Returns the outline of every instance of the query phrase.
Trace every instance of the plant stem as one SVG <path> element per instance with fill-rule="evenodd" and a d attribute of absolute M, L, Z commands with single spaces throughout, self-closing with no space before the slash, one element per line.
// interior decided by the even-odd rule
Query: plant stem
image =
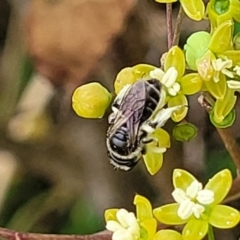
<path fill-rule="evenodd" d="M 215 240 L 214 235 L 213 229 L 211 225 L 209 225 L 208 232 L 208 240 Z"/>
<path fill-rule="evenodd" d="M 235 139 L 232 134 L 232 133 L 229 128 L 217 128 L 217 131 L 221 138 L 226 148 L 235 164 L 237 169 L 240 170 L 240 149 Z"/>
<path fill-rule="evenodd" d="M 226 149 L 229 153 L 238 171 L 240 171 L 240 149 L 230 129 L 228 128 L 216 128 L 217 131 L 224 144 Z M 213 104 L 214 106 L 214 101 L 212 97 L 209 93 L 203 93 L 199 98 L 199 102 L 204 109 L 209 113 L 212 109 Z"/>
<path fill-rule="evenodd" d="M 182 5 L 180 5 L 178 14 L 176 23 L 175 27 L 174 34 L 172 42 L 173 47 L 175 45 L 177 45 L 179 44 L 180 35 L 181 27 L 183 16 L 183 10 L 181 6 Z"/>
<path fill-rule="evenodd" d="M 103 231 L 95 234 L 89 235 L 71 235 L 51 234 L 46 234 L 28 233 L 24 233 L 18 232 L 11 230 L 3 228 L 0 228 L 0 239 L 11 240 L 111 240 L 111 237 L 112 233 L 107 231 Z"/>
<path fill-rule="evenodd" d="M 172 46 L 173 36 L 172 19 L 172 3 L 167 3 L 166 6 L 166 13 L 167 29 L 167 44 L 169 50 Z"/>

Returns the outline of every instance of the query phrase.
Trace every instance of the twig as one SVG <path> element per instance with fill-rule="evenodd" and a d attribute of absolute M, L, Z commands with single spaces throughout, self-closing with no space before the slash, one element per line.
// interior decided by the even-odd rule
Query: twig
<path fill-rule="evenodd" d="M 22 233 L 7 229 L 3 228 L 0 228 L 0 239 L 13 240 L 111 240 L 111 237 L 112 233 L 108 231 L 103 231 L 95 234 L 89 235 L 69 235 L 47 234 L 27 233 Z"/>
<path fill-rule="evenodd" d="M 240 170 L 240 149 L 237 143 L 235 138 L 234 138 L 230 129 L 228 128 L 216 128 L 218 133 L 222 140 L 234 163 L 239 172 Z M 214 102 L 210 94 L 208 93 L 203 93 L 199 98 L 198 100 L 202 107 L 206 108 L 204 109 L 209 113 L 212 109 L 213 104 L 214 106 Z"/>
<path fill-rule="evenodd" d="M 232 134 L 232 133 L 229 128 L 223 128 L 225 129 L 219 128 L 217 128 L 217 131 L 221 138 L 225 146 L 225 147 L 229 153 L 236 166 L 239 171 L 240 169 L 240 149 L 235 139 Z"/>
<path fill-rule="evenodd" d="M 183 16 L 183 10 L 181 6 L 182 5 L 180 5 L 178 14 L 175 27 L 174 34 L 172 42 L 172 46 L 180 44 L 179 43 L 180 35 L 181 27 Z"/>
<path fill-rule="evenodd" d="M 167 42 L 168 48 L 169 50 L 172 46 L 173 36 L 172 19 L 172 3 L 167 3 L 166 6 L 166 13 L 167 29 Z"/>

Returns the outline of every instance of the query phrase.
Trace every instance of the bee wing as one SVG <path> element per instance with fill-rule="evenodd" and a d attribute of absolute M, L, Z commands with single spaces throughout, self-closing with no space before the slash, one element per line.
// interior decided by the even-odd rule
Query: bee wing
<path fill-rule="evenodd" d="M 135 139 L 143 113 L 146 101 L 146 85 L 144 80 L 140 80 L 136 82 L 125 92 L 125 93 L 120 104 L 118 113 L 117 114 L 114 123 L 114 128 L 116 129 L 126 123 L 130 133 L 129 135 L 133 138 L 132 141 Z"/>

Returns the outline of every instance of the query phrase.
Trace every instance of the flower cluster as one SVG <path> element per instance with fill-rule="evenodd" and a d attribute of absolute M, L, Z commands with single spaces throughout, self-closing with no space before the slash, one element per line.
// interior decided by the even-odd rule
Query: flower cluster
<path fill-rule="evenodd" d="M 200 182 L 195 177 L 185 170 L 175 169 L 173 175 L 173 181 L 174 189 L 172 195 L 176 203 L 174 203 L 158 207 L 153 210 L 149 200 L 142 196 L 138 195 L 135 196 L 134 203 L 136 206 L 136 217 L 133 213 L 123 209 L 109 209 L 105 211 L 106 228 L 113 232 L 112 239 L 115 240 L 160 240 L 167 239 L 176 240 L 195 239 L 199 240 L 204 238 L 211 226 L 223 229 L 228 229 L 237 225 L 240 220 L 240 213 L 234 208 L 220 204 L 228 193 L 232 184 L 232 177 L 230 171 L 226 169 L 219 172 L 211 178 L 204 188 Z M 172 225 L 184 225 L 182 233 L 168 229 L 157 231 L 157 223 L 156 219 L 163 224 Z"/>
<path fill-rule="evenodd" d="M 177 46 L 173 46 L 169 51 L 162 56 L 161 66 L 156 66 L 141 63 L 134 66 L 124 68 L 118 73 L 114 82 L 114 91 L 117 97 L 121 94 L 124 87 L 132 84 L 140 79 L 158 79 L 161 83 L 162 88 L 161 97 L 161 102 L 162 112 L 165 113 L 164 109 L 169 109 L 168 113 L 172 120 L 177 123 L 172 132 L 174 138 L 181 141 L 190 141 L 197 133 L 197 128 L 193 125 L 187 122 L 185 118 L 188 112 L 188 96 L 199 93 L 204 93 L 204 101 L 207 102 L 209 117 L 213 125 L 219 128 L 225 128 L 230 126 L 234 123 L 236 114 L 234 109 L 237 99 L 236 92 L 240 92 L 240 36 L 239 29 L 240 15 L 240 4 L 239 0 L 210 0 L 206 8 L 202 0 L 179 0 L 181 5 L 188 16 L 196 21 L 206 17 L 211 23 L 211 28 L 210 32 L 204 31 L 199 31 L 194 33 L 188 38 L 183 50 Z M 98 83 L 89 83 L 78 88 L 73 92 L 72 103 L 73 109 L 79 116 L 87 118 L 101 118 L 109 107 L 113 99 L 113 95 L 106 89 Z M 144 155 L 144 161 L 149 172 L 152 175 L 159 171 L 163 163 L 163 154 L 170 146 L 170 136 L 168 132 L 159 127 L 156 131 L 149 134 L 151 138 L 156 140 L 146 145 L 146 155 Z M 161 3 L 170 3 L 175 2 L 178 0 L 155 0 Z"/>

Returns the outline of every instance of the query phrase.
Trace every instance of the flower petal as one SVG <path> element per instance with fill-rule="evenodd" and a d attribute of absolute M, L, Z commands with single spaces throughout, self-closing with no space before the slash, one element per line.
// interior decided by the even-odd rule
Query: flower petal
<path fill-rule="evenodd" d="M 210 93 L 217 99 L 223 99 L 226 92 L 227 87 L 226 80 L 226 76 L 221 73 L 219 73 L 219 81 L 217 82 L 212 81 L 214 80 L 206 81 L 205 80 L 205 85 Z"/>
<path fill-rule="evenodd" d="M 207 234 L 208 228 L 208 223 L 209 222 L 198 219 L 190 219 L 186 225 L 185 226 L 182 233 L 183 239 L 191 239 L 198 240 L 203 239 L 206 234 Z"/>
<path fill-rule="evenodd" d="M 132 68 L 131 67 L 127 67 L 125 68 L 124 68 L 118 73 L 114 82 L 114 89 L 116 94 L 118 94 L 124 86 L 128 85 L 129 83 L 130 85 L 132 84 L 137 80 L 136 76 L 135 78 L 132 72 Z"/>
<path fill-rule="evenodd" d="M 133 75 L 136 79 L 147 78 L 150 76 L 150 72 L 157 68 L 158 67 L 148 64 L 138 64 L 132 67 L 132 71 Z"/>
<path fill-rule="evenodd" d="M 175 201 L 180 204 L 185 200 L 189 199 L 188 198 L 185 192 L 186 191 L 181 190 L 183 189 L 177 188 L 172 192 L 172 195 Z"/>
<path fill-rule="evenodd" d="M 108 222 L 107 220 L 106 229 L 113 232 L 114 232 L 118 230 L 123 229 L 123 227 L 119 224 L 121 223 L 117 223 L 119 222 L 113 220 L 109 220 Z"/>
<path fill-rule="evenodd" d="M 117 219 L 120 224 L 125 228 L 127 228 L 127 227 L 131 225 L 129 223 L 128 225 L 129 212 L 125 209 L 121 208 L 123 209 L 119 209 L 119 210 L 116 214 Z"/>
<path fill-rule="evenodd" d="M 214 60 L 216 59 L 214 54 L 209 50 L 201 57 L 202 58 L 197 59 L 196 64 L 198 72 L 201 78 L 206 82 L 211 80 L 213 76 L 214 72 L 214 70 L 212 66 L 212 60 Z"/>
<path fill-rule="evenodd" d="M 136 209 L 137 219 L 141 220 L 139 221 L 141 222 L 147 219 L 149 219 L 153 217 L 152 211 L 152 207 L 151 204 L 148 199 L 140 195 L 136 195 L 134 199 L 134 205 L 136 205 Z"/>
<path fill-rule="evenodd" d="M 145 155 L 143 155 L 144 162 L 148 171 L 151 175 L 155 175 L 161 168 L 163 163 L 163 155 L 162 153 L 158 153 L 151 151 L 150 147 L 149 149 Z"/>
<path fill-rule="evenodd" d="M 164 65 L 164 69 L 166 72 L 169 68 L 173 67 L 177 70 L 178 74 L 180 77 L 184 74 L 185 70 L 185 57 L 183 51 L 177 46 L 172 46 L 174 47 L 170 48 L 165 59 Z"/>
<path fill-rule="evenodd" d="M 212 51 L 216 53 L 221 53 L 232 48 L 231 44 L 232 38 L 232 31 L 233 22 L 230 20 L 228 20 L 219 25 L 213 33 L 213 34 L 210 41 L 209 48 Z"/>
<path fill-rule="evenodd" d="M 232 60 L 233 62 L 234 67 L 236 65 L 240 65 L 240 50 L 227 50 L 227 51 L 219 53 L 218 55 L 217 53 L 217 56 L 227 60 L 228 59 Z"/>
<path fill-rule="evenodd" d="M 227 80 L 227 84 L 228 88 L 235 90 L 240 90 L 240 81 L 233 80 L 229 80 L 228 82 Z"/>
<path fill-rule="evenodd" d="M 199 75 L 200 74 L 195 73 L 191 73 L 182 77 L 180 81 L 182 93 L 185 95 L 191 95 L 196 93 L 199 92 L 202 86 L 202 80 Z"/>
<path fill-rule="evenodd" d="M 196 61 L 202 57 L 207 50 L 211 37 L 211 36 L 208 32 L 204 31 L 200 31 L 190 35 L 190 36 L 187 40 L 187 42 L 184 47 L 186 58 L 187 63 L 192 70 L 197 70 Z"/>
<path fill-rule="evenodd" d="M 173 121 L 178 122 L 185 118 L 185 117 L 187 114 L 188 110 L 187 105 L 188 107 L 188 102 L 186 96 L 182 94 L 180 94 L 174 97 L 171 97 L 168 102 L 168 107 L 171 108 L 169 107 L 180 106 L 184 106 L 178 110 L 177 110 L 173 112 L 171 117 Z"/>
<path fill-rule="evenodd" d="M 232 177 L 231 173 L 228 169 L 224 169 L 216 174 L 209 180 L 204 189 L 208 189 L 214 192 L 214 200 L 212 204 L 212 205 L 220 203 L 226 196 L 228 193 L 231 187 L 232 183 Z"/>
<path fill-rule="evenodd" d="M 151 219 L 147 219 L 140 223 L 141 229 L 141 231 L 143 227 L 145 231 L 144 232 L 144 238 L 141 233 L 141 237 L 145 240 L 152 240 L 154 235 L 155 235 L 157 227 L 157 222 L 155 218 L 149 218 Z"/>
<path fill-rule="evenodd" d="M 205 190 L 202 190 L 197 193 L 197 197 L 196 198 L 199 203 L 205 205 L 211 204 L 214 200 L 214 192 L 208 189 L 203 189 Z"/>
<path fill-rule="evenodd" d="M 153 240 L 182 240 L 182 237 L 180 233 L 176 231 L 172 230 L 161 230 L 157 232 L 154 237 Z"/>
<path fill-rule="evenodd" d="M 189 219 L 190 215 L 191 217 L 193 213 L 193 208 L 195 204 L 189 199 L 187 199 L 183 201 L 180 205 L 177 212 L 178 216 L 182 219 Z"/>
<path fill-rule="evenodd" d="M 173 173 L 173 182 L 174 188 L 179 188 L 186 192 L 187 188 L 193 183 L 191 182 L 197 181 L 195 177 L 191 174 L 185 170 L 181 169 L 175 169 Z"/>
<path fill-rule="evenodd" d="M 194 20 L 199 21 L 203 18 L 205 10 L 205 6 L 202 0 L 180 0 L 180 2 L 184 10 L 188 17 Z"/>
<path fill-rule="evenodd" d="M 237 0 L 231 0 L 230 6 L 230 10 L 229 11 L 233 18 L 238 22 L 240 22 L 240 2 Z"/>
<path fill-rule="evenodd" d="M 157 220 L 165 224 L 174 225 L 179 225 L 187 222 L 186 218 L 185 220 L 179 217 L 177 213 L 179 206 L 179 204 L 177 203 L 171 203 L 173 204 L 168 204 L 160 207 L 153 210 L 153 213 Z"/>
<path fill-rule="evenodd" d="M 240 219 L 240 212 L 235 209 L 231 207 L 223 205 L 215 205 L 211 210 L 209 218 L 209 223 L 215 227 L 225 229 L 231 228 L 235 226 L 239 223 Z"/>
<path fill-rule="evenodd" d="M 236 95 L 235 97 L 234 90 L 227 88 L 226 91 L 225 95 L 223 99 L 217 99 L 216 101 L 213 109 L 214 113 L 214 118 L 215 122 L 219 123 L 223 121 L 225 117 L 229 114 L 234 107 L 237 99 L 237 97 Z"/>
<path fill-rule="evenodd" d="M 115 209 L 109 209 L 105 210 L 104 217 L 106 222 L 110 220 L 114 220 L 117 221 L 116 213 L 120 210 L 116 208 L 117 209 L 113 208 Z"/>

